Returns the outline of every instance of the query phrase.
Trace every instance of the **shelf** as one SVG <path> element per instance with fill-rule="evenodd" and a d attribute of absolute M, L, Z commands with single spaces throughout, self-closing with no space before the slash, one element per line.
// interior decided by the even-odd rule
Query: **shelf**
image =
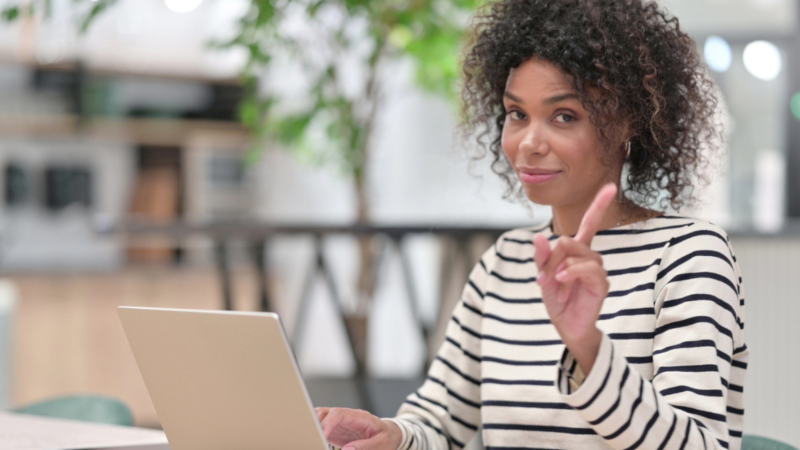
<path fill-rule="evenodd" d="M 200 132 L 217 135 L 224 139 L 245 143 L 250 137 L 249 133 L 239 122 L 161 118 L 89 118 L 81 120 L 80 116 L 67 114 L 57 114 L 43 115 L 0 115 L 0 137 L 49 138 L 81 137 L 101 141 L 132 143 L 144 145 L 184 145 L 191 135 Z"/>
<path fill-rule="evenodd" d="M 0 59 L 0 65 L 23 67 L 33 70 L 60 72 L 75 72 L 80 70 L 87 75 L 105 77 L 140 78 L 144 78 L 170 80 L 201 83 L 219 85 L 241 85 L 240 80 L 236 77 L 216 77 L 177 72 L 140 71 L 132 71 L 102 66 L 82 65 L 75 61 L 68 61 L 51 64 L 27 64 L 16 60 Z"/>

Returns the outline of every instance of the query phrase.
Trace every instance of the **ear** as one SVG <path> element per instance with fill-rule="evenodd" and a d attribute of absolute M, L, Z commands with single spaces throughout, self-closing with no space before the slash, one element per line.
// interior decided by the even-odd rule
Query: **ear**
<path fill-rule="evenodd" d="M 621 152 L 620 152 L 623 162 L 627 159 L 628 154 L 627 148 L 629 145 L 633 148 L 633 143 L 638 135 L 632 131 L 631 122 L 633 122 L 629 119 L 624 119 L 622 123 L 619 127 L 618 133 L 620 145 Z"/>

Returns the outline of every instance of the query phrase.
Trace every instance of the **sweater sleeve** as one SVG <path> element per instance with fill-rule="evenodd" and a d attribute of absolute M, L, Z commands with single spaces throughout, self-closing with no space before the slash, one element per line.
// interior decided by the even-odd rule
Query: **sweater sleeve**
<path fill-rule="evenodd" d="M 475 434 L 480 424 L 481 347 L 482 315 L 486 280 L 495 254 L 494 245 L 484 255 L 471 272 L 466 286 L 446 329 L 445 339 L 430 367 L 426 381 L 417 391 L 409 395 L 393 420 L 401 429 L 403 437 L 399 450 L 430 449 L 438 450 L 463 448 Z"/>
<path fill-rule="evenodd" d="M 653 380 L 647 379 L 629 364 L 608 335 L 604 335 L 596 361 L 591 371 L 582 382 L 573 356 L 566 349 L 558 368 L 557 385 L 566 403 L 572 406 L 613 449 L 740 449 L 744 417 L 743 386 L 749 351 L 743 341 L 744 304 L 739 269 L 725 233 L 719 228 L 709 225 L 691 230 L 670 240 L 663 254 L 655 287 L 656 326 L 653 335 Z"/>

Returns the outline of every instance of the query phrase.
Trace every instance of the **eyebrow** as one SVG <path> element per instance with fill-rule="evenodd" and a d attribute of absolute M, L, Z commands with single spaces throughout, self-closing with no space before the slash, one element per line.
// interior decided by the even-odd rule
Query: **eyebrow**
<path fill-rule="evenodd" d="M 578 95 L 574 93 L 568 93 L 548 98 L 543 101 L 543 105 L 552 105 L 568 99 L 579 99 Z"/>
<path fill-rule="evenodd" d="M 504 92 L 504 97 L 508 98 L 515 102 L 522 104 L 524 104 L 524 102 L 523 100 L 507 91 Z"/>
<path fill-rule="evenodd" d="M 579 99 L 579 96 L 575 93 L 568 93 L 548 98 L 543 101 L 543 105 L 552 105 L 568 99 Z M 508 98 L 517 103 L 524 104 L 524 101 L 518 97 L 506 91 L 504 93 L 504 97 Z"/>

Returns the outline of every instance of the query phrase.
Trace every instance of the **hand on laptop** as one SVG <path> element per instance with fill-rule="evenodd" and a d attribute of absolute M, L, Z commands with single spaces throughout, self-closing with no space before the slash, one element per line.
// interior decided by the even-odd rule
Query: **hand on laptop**
<path fill-rule="evenodd" d="M 400 445 L 402 438 L 401 430 L 394 422 L 387 420 L 382 420 L 366 411 L 343 408 L 329 408 L 319 407 L 315 410 L 326 438 L 330 444 L 346 450 L 395 450 Z"/>

